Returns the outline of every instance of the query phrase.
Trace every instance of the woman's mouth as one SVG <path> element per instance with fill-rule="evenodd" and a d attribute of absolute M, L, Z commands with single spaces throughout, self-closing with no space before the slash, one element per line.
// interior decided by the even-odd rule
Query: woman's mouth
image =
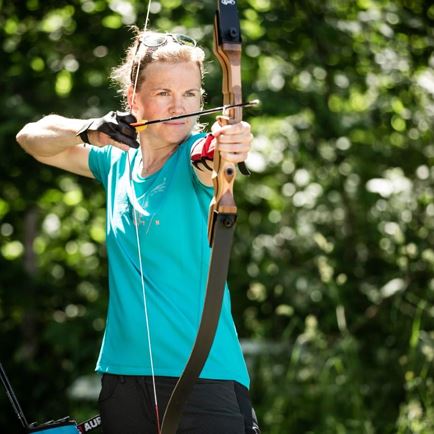
<path fill-rule="evenodd" d="M 168 121 L 163 123 L 166 125 L 175 126 L 180 126 L 185 125 L 185 122 L 181 121 Z"/>

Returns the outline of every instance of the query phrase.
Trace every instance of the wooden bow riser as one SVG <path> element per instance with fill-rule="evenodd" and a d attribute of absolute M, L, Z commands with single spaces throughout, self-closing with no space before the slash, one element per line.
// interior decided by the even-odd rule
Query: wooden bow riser
<path fill-rule="evenodd" d="M 214 156 L 213 167 L 212 180 L 214 188 L 214 196 L 211 202 L 210 207 L 208 226 L 208 239 L 212 247 L 215 221 L 218 214 L 224 214 L 236 216 L 237 212 L 237 208 L 234 197 L 233 188 L 236 176 L 236 164 L 222 158 L 217 146 Z M 217 16 L 214 28 L 214 52 L 221 66 L 223 74 L 222 80 L 223 104 L 230 104 L 242 102 L 241 71 L 241 44 L 218 44 L 217 25 Z M 242 110 L 239 106 L 228 110 L 223 116 L 219 116 L 218 120 L 221 125 L 239 123 L 242 119 Z M 235 218 L 227 220 L 235 222 Z"/>

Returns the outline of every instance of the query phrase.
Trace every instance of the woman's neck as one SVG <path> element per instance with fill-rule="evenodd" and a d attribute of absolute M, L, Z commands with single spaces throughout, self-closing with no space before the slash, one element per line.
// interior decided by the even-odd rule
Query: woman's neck
<path fill-rule="evenodd" d="M 142 161 L 141 162 L 140 173 L 142 177 L 149 176 L 161 169 L 165 163 L 176 150 L 179 145 L 167 145 L 163 147 L 159 148 L 155 148 L 141 144 Z"/>

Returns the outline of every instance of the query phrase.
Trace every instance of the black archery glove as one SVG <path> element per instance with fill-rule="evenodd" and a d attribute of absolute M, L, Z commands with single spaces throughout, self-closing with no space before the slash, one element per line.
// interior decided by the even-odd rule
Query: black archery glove
<path fill-rule="evenodd" d="M 79 136 L 84 143 L 90 143 L 88 135 L 88 132 L 93 131 L 98 131 L 107 134 L 109 137 L 118 142 L 123 143 L 133 148 L 138 148 L 139 144 L 137 140 L 137 133 L 134 127 L 129 124 L 132 123 L 137 122 L 135 116 L 128 112 L 111 111 L 104 116 L 99 118 L 90 119 L 86 125 L 77 132 L 77 136 Z"/>

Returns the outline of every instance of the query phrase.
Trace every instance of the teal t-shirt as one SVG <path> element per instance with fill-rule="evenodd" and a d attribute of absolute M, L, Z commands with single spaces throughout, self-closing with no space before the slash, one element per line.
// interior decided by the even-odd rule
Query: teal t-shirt
<path fill-rule="evenodd" d="M 213 190 L 200 183 L 191 167 L 190 150 L 193 143 L 202 136 L 196 135 L 186 139 L 170 157 L 159 171 L 145 178 L 140 176 L 141 151 L 132 149 L 127 153 L 111 146 L 100 148 L 92 147 L 89 156 L 89 166 L 96 179 L 102 183 L 106 191 L 107 211 L 106 235 L 109 271 L 109 301 L 106 328 L 96 368 L 97 372 L 130 375 L 151 375 L 151 370 L 144 300 L 142 288 L 138 244 L 140 248 L 155 376 L 180 376 L 191 352 L 198 328 L 203 306 L 210 256 L 207 234 L 208 209 Z M 248 387 L 249 379 L 232 316 L 229 291 L 226 286 L 221 315 L 214 342 L 200 377 L 210 379 L 235 380 Z M 135 224 L 138 228 L 140 243 L 137 242 Z"/>

